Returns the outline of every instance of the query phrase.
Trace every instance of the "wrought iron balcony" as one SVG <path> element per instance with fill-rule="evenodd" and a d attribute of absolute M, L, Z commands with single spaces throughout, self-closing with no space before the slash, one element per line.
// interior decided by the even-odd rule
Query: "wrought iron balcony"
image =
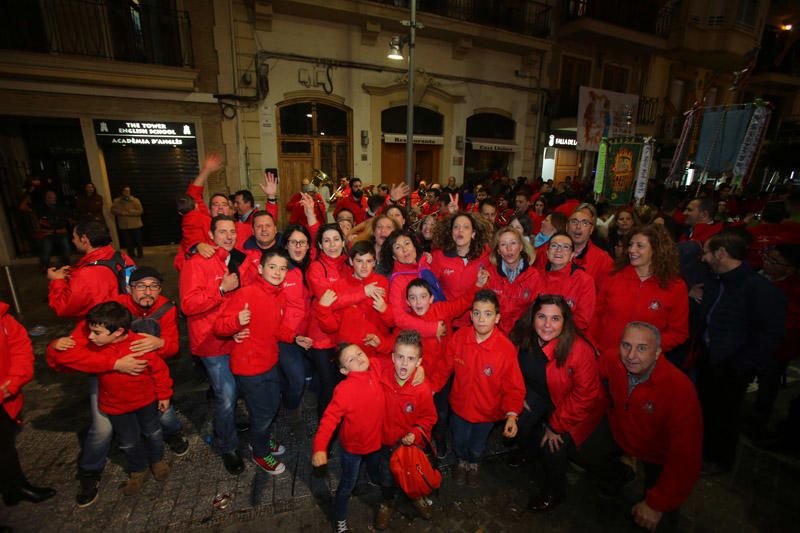
<path fill-rule="evenodd" d="M 418 0 L 417 9 L 421 12 L 427 12 L 442 16 L 537 37 L 549 37 L 551 29 L 551 8 L 543 3 L 530 0 Z M 405 8 L 409 8 L 409 0 L 369 0 L 377 3 Z"/>
<path fill-rule="evenodd" d="M 639 125 L 652 125 L 656 123 L 660 112 L 660 98 L 656 97 L 646 97 L 642 96 L 639 100 L 638 109 L 638 114 L 636 123 Z"/>
<path fill-rule="evenodd" d="M 668 6 L 658 6 L 659 2 L 652 0 L 562 0 L 562 24 L 583 18 L 589 18 L 660 37 L 668 37 L 671 30 L 673 9 Z"/>
<path fill-rule="evenodd" d="M 124 0 L 44 0 L 32 1 L 0 0 L 0 48 L 44 53 L 76 55 L 115 60 L 183 67 L 193 66 L 193 58 L 189 17 L 187 12 L 174 10 L 149 4 Z"/>

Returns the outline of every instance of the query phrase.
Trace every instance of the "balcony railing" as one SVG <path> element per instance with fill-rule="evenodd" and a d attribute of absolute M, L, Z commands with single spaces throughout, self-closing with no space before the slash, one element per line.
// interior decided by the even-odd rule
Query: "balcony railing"
<path fill-rule="evenodd" d="M 126 0 L 46 0 L 30 1 L 0 0 L 0 48 L 38 52 L 76 55 L 116 60 L 183 67 L 193 66 L 190 20 L 187 12 L 133 3 Z"/>
<path fill-rule="evenodd" d="M 672 8 L 667 6 L 659 6 L 654 0 L 562 0 L 562 22 L 567 22 L 583 18 L 589 18 L 615 25 L 661 37 L 668 37 L 672 27 Z"/>
<path fill-rule="evenodd" d="M 658 118 L 660 109 L 660 99 L 657 97 L 646 97 L 642 96 L 639 100 L 637 122 L 638 125 L 650 125 L 655 124 Z"/>
<path fill-rule="evenodd" d="M 551 8 L 544 3 L 528 0 L 417 0 L 417 7 L 418 11 L 431 13 L 450 18 L 498 28 L 514 32 L 537 37 L 546 37 L 550 35 L 551 19 Z M 409 0 L 369 0 L 382 4 L 405 8 L 409 8 Z"/>

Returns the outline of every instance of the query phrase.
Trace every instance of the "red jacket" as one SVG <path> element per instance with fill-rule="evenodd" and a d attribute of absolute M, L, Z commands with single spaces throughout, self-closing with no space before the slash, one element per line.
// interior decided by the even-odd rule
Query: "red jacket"
<path fill-rule="evenodd" d="M 449 373 L 444 362 L 444 353 L 448 340 L 452 334 L 452 320 L 470 308 L 477 288 L 473 285 L 473 290 L 455 300 L 438 302 L 433 303 L 425 314 L 421 317 L 412 312 L 405 303 L 404 314 L 408 314 L 429 324 L 433 324 L 437 329 L 439 320 L 446 322 L 447 330 L 446 336 L 440 341 L 436 334 L 436 330 L 430 335 L 421 334 L 422 338 L 422 365 L 426 373 L 426 382 L 430 383 L 431 389 L 435 392 L 439 392 L 449 378 Z"/>
<path fill-rule="evenodd" d="M 320 421 L 318 429 L 313 441 L 313 452 L 325 451 L 336 427 L 341 423 L 338 438 L 343 449 L 352 454 L 363 455 L 377 451 L 381 448 L 383 426 L 386 412 L 383 389 L 381 384 L 382 364 L 378 359 L 370 359 L 370 368 L 363 372 L 350 372 L 334 389 L 333 396 Z"/>
<path fill-rule="evenodd" d="M 367 279 L 360 280 L 351 275 L 340 279 L 334 286 L 334 291 L 339 295 L 362 295 L 361 299 L 356 303 L 344 306 L 337 306 L 338 300 L 330 307 L 315 305 L 314 310 L 318 317 L 321 328 L 324 332 L 334 336 L 337 345 L 341 343 L 358 344 L 370 358 L 379 355 L 387 356 L 391 354 L 393 347 L 393 336 L 390 330 L 394 323 L 391 309 L 388 304 L 386 310 L 380 313 L 373 308 L 373 300 L 364 294 L 364 287 L 372 283 L 376 283 L 388 292 L 388 279 L 373 272 Z M 369 333 L 379 336 L 380 342 L 377 348 L 365 345 L 364 339 Z"/>
<path fill-rule="evenodd" d="M 86 315 L 91 308 L 100 303 L 110 300 L 119 293 L 117 277 L 109 268 L 98 265 L 89 265 L 94 261 L 111 259 L 116 251 L 108 245 L 97 248 L 83 256 L 71 269 L 68 279 L 57 279 L 49 281 L 49 304 L 58 317 L 73 317 L 80 318 Z M 126 254 L 121 254 L 127 266 L 135 264 Z"/>
<path fill-rule="evenodd" d="M 310 228 L 306 217 L 304 208 L 300 201 L 301 197 L 301 193 L 294 194 L 286 205 L 287 210 L 290 211 L 289 224 L 300 224 L 308 228 Z M 313 198 L 315 199 L 315 210 L 318 222 L 327 220 L 327 216 L 326 211 L 322 197 L 319 193 L 311 193 Z"/>
<path fill-rule="evenodd" d="M 508 335 L 518 320 L 527 310 L 530 305 L 542 292 L 542 277 L 536 268 L 528 264 L 526 259 L 526 263 L 523 271 L 511 283 L 499 264 L 495 267 L 490 266 L 488 270 L 490 275 L 486 288 L 494 291 L 497 295 L 500 305 L 500 317 L 499 328 Z"/>
<path fill-rule="evenodd" d="M 181 309 L 186 316 L 191 350 L 193 354 L 202 357 L 229 354 L 233 344 L 232 340 L 215 335 L 213 331 L 213 325 L 222 308 L 224 298 L 219 289 L 221 281 L 228 268 L 226 262 L 230 254 L 220 247 L 212 257 L 207 259 L 197 254 L 187 261 L 180 275 Z M 239 267 L 239 276 L 240 282 L 248 277 L 247 269 L 252 267 L 246 259 Z"/>
<path fill-rule="evenodd" d="M 147 366 L 141 374 L 135 376 L 114 371 L 113 368 L 116 361 L 131 353 L 131 343 L 144 337 L 130 331 L 124 340 L 103 346 L 97 346 L 88 339 L 88 329 L 83 323 L 70 334 L 76 343 L 76 347 L 63 351 L 57 351 L 50 345 L 47 350 L 47 362 L 53 369 L 60 370 L 69 369 L 98 375 L 99 385 L 98 405 L 101 411 L 109 415 L 116 415 L 130 413 L 158 400 L 171 399 L 173 382 L 168 369 L 162 358 L 151 352 L 143 354 L 141 358 L 147 361 Z"/>
<path fill-rule="evenodd" d="M 724 229 L 724 225 L 720 222 L 710 223 L 697 224 L 689 228 L 689 233 L 681 236 L 678 242 L 684 242 L 689 240 L 698 242 L 702 248 L 706 240 Z"/>
<path fill-rule="evenodd" d="M 661 346 L 664 353 L 668 353 L 688 338 L 688 292 L 684 281 L 679 276 L 672 280 L 666 289 L 662 288 L 654 275 L 642 282 L 632 266 L 628 265 L 621 270 L 608 277 L 598 297 L 594 321 L 589 331 L 590 338 L 601 353 L 613 354 L 617 352 L 620 340 L 625 327 L 630 321 L 643 321 L 651 324 L 658 328 L 662 336 Z"/>
<path fill-rule="evenodd" d="M 747 260 L 754 269 L 758 270 L 762 267 L 763 263 L 761 254 L 768 249 L 782 243 L 800 243 L 800 228 L 798 224 L 789 222 L 773 223 L 761 222 L 758 225 L 747 227 L 747 231 L 752 234 L 753 240 L 749 245 L 747 251 Z"/>
<path fill-rule="evenodd" d="M 352 277 L 352 270 L 347 261 L 345 253 L 336 258 L 331 258 L 324 253 L 320 253 L 317 258 L 309 265 L 306 278 L 313 297 L 317 300 L 329 289 L 335 290 L 340 279 Z M 312 315 L 309 325 L 308 334 L 313 340 L 313 349 L 325 349 L 335 347 L 336 343 L 335 335 L 324 332 L 317 315 Z M 337 294 L 338 298 L 336 303 L 340 306 L 345 306 L 357 302 L 363 298 L 363 290 L 361 294 L 347 293 Z"/>
<path fill-rule="evenodd" d="M 594 279 L 596 289 L 598 293 L 602 288 L 603 283 L 613 268 L 613 261 L 610 255 L 589 241 L 584 249 L 580 254 L 573 257 L 573 263 L 584 268 L 587 273 Z"/>
<path fill-rule="evenodd" d="M 410 329 L 417 330 L 423 337 L 436 336 L 437 324 L 423 319 L 411 313 L 400 311 L 408 309 L 406 291 L 409 283 L 413 280 L 418 278 L 418 272 L 423 268 L 430 268 L 424 253 L 418 264 L 408 265 L 394 261 L 394 268 L 390 277 L 389 292 L 389 305 L 394 311 L 394 319 L 398 329 Z"/>
<path fill-rule="evenodd" d="M 541 294 L 558 294 L 563 296 L 573 313 L 573 318 L 577 327 L 582 331 L 586 331 L 589 327 L 594 316 L 597 296 L 594 279 L 586 273 L 584 269 L 570 262 L 558 271 L 549 270 L 549 265 L 543 273 Z"/>
<path fill-rule="evenodd" d="M 560 205 L 556 207 L 553 211 L 562 213 L 568 217 L 572 215 L 580 204 L 581 202 L 576 199 L 569 199 Z"/>
<path fill-rule="evenodd" d="M 339 199 L 335 205 L 334 212 L 334 219 L 338 216 L 339 212 L 346 209 L 352 212 L 354 216 L 354 220 L 356 225 L 364 221 L 366 217 L 367 207 L 367 197 L 365 193 L 361 198 L 361 201 L 357 202 L 352 196 L 346 195 Z M 320 220 L 325 220 L 324 218 Z"/>
<path fill-rule="evenodd" d="M 300 267 L 294 266 L 290 264 L 290 268 L 287 274 L 282 287 L 286 304 L 286 308 L 283 320 L 283 324 L 297 335 L 307 336 L 311 309 L 311 293 L 305 283 L 303 272 Z"/>
<path fill-rule="evenodd" d="M 402 385 L 397 382 L 393 365 L 387 363 L 381 374 L 381 383 L 383 387 L 385 402 L 385 412 L 382 437 L 382 445 L 387 446 L 396 446 L 400 440 L 409 433 L 413 433 L 415 437 L 414 444 L 423 443 L 420 426 L 430 440 L 432 427 L 437 422 L 437 413 L 433 400 L 433 393 L 427 381 L 417 386 L 412 385 L 413 375 Z"/>
<path fill-rule="evenodd" d="M 632 392 L 628 393 L 628 375 L 618 356 L 605 362 L 610 399 L 608 418 L 613 437 L 624 452 L 648 463 L 663 465 L 663 469 L 655 485 L 646 492 L 646 503 L 655 510 L 664 512 L 676 509 L 686 500 L 699 477 L 702 460 L 703 424 L 700 407 L 695 388 L 689 378 L 662 356 L 658 359 L 649 379 L 635 387 Z"/>
<path fill-rule="evenodd" d="M 235 247 L 239 250 L 245 250 L 244 244 L 253 234 L 252 217 L 258 211 L 255 207 L 247 216 L 243 221 L 238 215 L 234 215 L 235 223 L 237 234 Z M 278 221 L 278 207 L 277 203 L 265 202 L 263 210 L 271 214 L 276 224 Z"/>
<path fill-rule="evenodd" d="M 21 389 L 25 384 L 32 380 L 34 373 L 34 359 L 32 345 L 25 328 L 14 318 L 8 313 L 9 305 L 0 301 L 0 383 L 8 382 L 7 389 L 10 395 L 6 398 L 0 398 L 3 408 L 11 419 L 17 419 L 23 404 L 23 397 Z"/>
<path fill-rule="evenodd" d="M 445 353 L 445 376 L 455 375 L 449 399 L 453 411 L 466 421 L 474 423 L 493 422 L 500 420 L 509 414 L 521 414 L 526 390 L 518 361 L 517 350 L 508 338 L 497 328 L 481 343 L 477 342 L 474 328 L 470 326 L 459 330 L 449 340 Z"/>
<path fill-rule="evenodd" d="M 488 245 L 479 258 L 466 261 L 455 253 L 446 253 L 441 250 L 433 250 L 430 268 L 441 284 L 445 296 L 448 300 L 457 298 L 468 291 L 475 284 L 480 266 L 489 269 L 490 265 L 488 260 L 489 250 Z M 468 315 L 466 313 L 455 319 L 453 325 L 457 327 L 469 326 L 470 322 Z"/>
<path fill-rule="evenodd" d="M 779 288 L 787 298 L 788 306 L 786 316 L 786 335 L 783 342 L 776 355 L 778 361 L 788 362 L 800 356 L 798 349 L 800 345 L 800 275 L 796 274 L 782 280 L 772 282 L 775 286 Z"/>
<path fill-rule="evenodd" d="M 250 329 L 250 335 L 238 343 L 234 342 L 230 352 L 230 368 L 233 375 L 252 376 L 268 372 L 278 363 L 278 342 L 293 343 L 294 332 L 282 324 L 285 307 L 285 298 L 280 289 L 260 277 L 256 282 L 232 293 L 225 301 L 220 312 L 214 322 L 213 331 L 216 336 L 229 338 L 246 327 Z M 246 303 L 251 313 L 250 323 L 245 327 L 240 324 L 238 314 L 244 308 Z"/>
<path fill-rule="evenodd" d="M 213 246 L 209 233 L 211 219 L 209 210 L 202 196 L 203 191 L 203 187 L 190 184 L 186 193 L 194 199 L 196 205 L 196 209 L 182 216 L 181 223 L 182 236 L 177 253 L 174 260 L 174 266 L 180 272 L 186 260 L 186 254 L 191 247 L 202 242 Z"/>
<path fill-rule="evenodd" d="M 173 305 L 174 306 L 158 319 L 160 327 L 160 337 L 164 342 L 164 346 L 155 352 L 158 355 L 163 358 L 168 358 L 177 354 L 180 347 L 177 320 L 177 307 Z M 160 295 L 153 306 L 145 309 L 136 304 L 130 294 L 118 295 L 111 299 L 125 306 L 130 311 L 134 318 L 146 318 L 154 314 L 165 304 L 169 303 L 168 299 Z"/>
<path fill-rule="evenodd" d="M 551 401 L 555 407 L 547 423 L 557 433 L 569 433 L 577 446 L 581 445 L 593 432 L 603 415 L 605 404 L 595 352 L 591 346 L 580 338 L 576 337 L 571 350 L 563 366 L 559 368 L 554 358 L 558 341 L 551 342 L 543 347 L 543 351 L 548 360 L 546 368 L 546 379 Z"/>

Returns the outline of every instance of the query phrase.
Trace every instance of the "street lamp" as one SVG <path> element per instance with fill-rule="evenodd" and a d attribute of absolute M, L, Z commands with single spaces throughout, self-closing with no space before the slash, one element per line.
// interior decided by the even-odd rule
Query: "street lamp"
<path fill-rule="evenodd" d="M 414 185 L 412 172 L 413 144 L 414 82 L 414 65 L 415 31 L 424 27 L 416 22 L 416 0 L 410 0 L 410 20 L 404 20 L 400 23 L 409 28 L 408 37 L 393 36 L 390 42 L 388 58 L 395 60 L 403 60 L 402 48 L 407 44 L 408 52 L 408 90 L 406 139 L 406 183 L 409 189 L 409 193 L 407 197 L 407 208 L 411 209 L 411 194 Z"/>

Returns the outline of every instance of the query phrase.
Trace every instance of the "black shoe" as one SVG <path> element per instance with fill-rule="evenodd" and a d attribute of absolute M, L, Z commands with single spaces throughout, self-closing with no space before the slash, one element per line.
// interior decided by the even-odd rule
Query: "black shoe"
<path fill-rule="evenodd" d="M 551 495 L 547 495 L 539 497 L 532 497 L 528 504 L 528 510 L 539 513 L 546 513 L 551 511 L 557 507 L 561 502 L 561 498 L 558 498 Z"/>
<path fill-rule="evenodd" d="M 508 455 L 506 463 L 509 468 L 516 469 L 522 466 L 526 463 L 525 456 L 523 451 L 519 449 L 513 449 Z"/>
<path fill-rule="evenodd" d="M 222 454 L 223 463 L 226 469 L 229 473 L 233 475 L 237 475 L 241 474 L 244 470 L 244 464 L 243 460 L 238 451 L 235 451 Z"/>
<path fill-rule="evenodd" d="M 435 438 L 435 444 L 437 456 L 438 459 L 445 459 L 448 453 L 447 441 L 442 438 Z"/>
<path fill-rule="evenodd" d="M 8 506 L 16 505 L 21 501 L 28 501 L 34 503 L 40 503 L 51 498 L 56 495 L 56 489 L 36 487 L 27 482 L 22 485 L 14 488 L 3 494 L 4 503 Z"/>
<path fill-rule="evenodd" d="M 81 485 L 80 489 L 76 497 L 76 504 L 81 508 L 90 506 L 95 502 L 98 496 L 98 489 L 100 478 L 99 474 L 92 472 L 80 472 L 78 477 Z"/>
<path fill-rule="evenodd" d="M 236 429 L 237 433 L 242 433 L 250 430 L 250 424 L 247 420 L 242 422 L 237 422 L 236 425 Z"/>
<path fill-rule="evenodd" d="M 188 442 L 181 432 L 176 433 L 166 438 L 166 442 L 171 451 L 178 457 L 185 455 L 187 453 L 189 446 Z"/>

